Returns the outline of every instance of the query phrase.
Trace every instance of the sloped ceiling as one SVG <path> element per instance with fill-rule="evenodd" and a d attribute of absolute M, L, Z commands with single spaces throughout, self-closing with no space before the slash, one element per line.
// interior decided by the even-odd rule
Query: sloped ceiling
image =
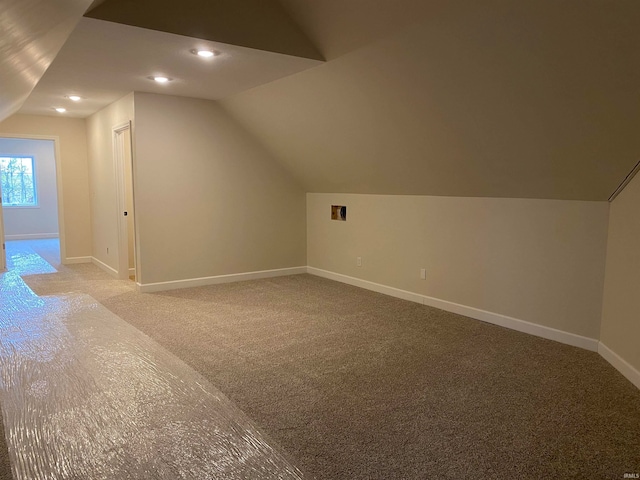
<path fill-rule="evenodd" d="M 607 200 L 640 158 L 640 60 L 640 3 L 635 0 L 517 0 L 403 2 L 379 0 L 281 0 L 293 18 L 299 22 L 329 60 L 326 64 L 222 100 L 223 107 L 249 130 L 313 192 L 336 192 Z"/>
<path fill-rule="evenodd" d="M 606 200 L 640 159 L 640 61 L 640 3 L 636 0 L 317 0 L 182 0 L 95 0 L 88 15 L 103 20 L 217 42 L 233 44 L 304 59 L 328 58 L 326 63 L 221 100 L 222 105 L 301 181 L 307 191 Z M 0 51 L 0 119 L 16 110 L 38 81 L 90 0 L 2 0 Z"/>
<path fill-rule="evenodd" d="M 421 23 L 437 14 L 451 0 L 279 0 L 289 14 L 302 28 L 326 59 L 333 59 L 385 37 L 411 25 Z"/>
<path fill-rule="evenodd" d="M 215 100 L 274 80 L 322 63 L 316 60 L 221 43 L 83 17 L 19 112 L 23 114 L 58 115 L 53 109 L 57 106 L 66 107 L 66 117 L 87 117 L 133 91 L 175 95 Z M 204 48 L 218 52 L 215 57 L 204 59 L 190 53 L 194 48 Z M 149 79 L 150 75 L 164 75 L 171 78 L 171 82 L 159 84 Z M 73 102 L 67 97 L 71 94 L 81 95 L 83 101 Z"/>
<path fill-rule="evenodd" d="M 91 3 L 91 0 L 0 0 L 0 73 L 0 122 L 18 110 L 49 66 L 78 21 Z"/>
<path fill-rule="evenodd" d="M 318 60 L 324 60 L 319 52 L 276 0 L 135 0 L 102 0 L 95 3 L 86 15 L 92 18 L 196 38 Z"/>
<path fill-rule="evenodd" d="M 148 92 L 216 100 L 303 70 L 322 63 L 322 56 L 296 23 L 276 0 L 168 0 L 94 0 L 89 9 L 61 48 L 54 61 L 22 106 L 18 113 L 38 115 L 57 115 L 56 108 L 65 108 L 64 116 L 85 118 L 133 91 Z M 216 51 L 215 57 L 204 59 L 192 53 L 200 49 Z M 149 80 L 156 75 L 169 77 L 171 81 L 162 85 Z M 71 102 L 70 95 L 80 96 L 81 101 Z"/>

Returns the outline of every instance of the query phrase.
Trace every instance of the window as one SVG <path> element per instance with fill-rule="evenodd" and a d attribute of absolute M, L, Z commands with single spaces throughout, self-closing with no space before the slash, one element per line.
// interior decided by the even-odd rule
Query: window
<path fill-rule="evenodd" d="M 34 168 L 34 161 L 33 157 L 18 157 L 0 156 L 0 186 L 2 193 L 2 202 L 4 206 L 10 207 L 37 206 L 36 183 Z"/>

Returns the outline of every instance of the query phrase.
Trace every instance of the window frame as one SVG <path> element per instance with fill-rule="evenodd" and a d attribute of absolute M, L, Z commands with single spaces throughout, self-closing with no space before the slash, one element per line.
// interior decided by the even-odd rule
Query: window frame
<path fill-rule="evenodd" d="M 0 202 L 2 202 L 2 208 L 17 209 L 36 209 L 40 208 L 39 202 L 38 187 L 36 164 L 36 159 L 34 155 L 6 154 L 0 154 L 0 158 L 19 159 L 31 159 L 33 189 L 34 199 L 33 204 L 5 204 L 0 196 Z M 0 191 L 2 185 L 0 183 Z"/>

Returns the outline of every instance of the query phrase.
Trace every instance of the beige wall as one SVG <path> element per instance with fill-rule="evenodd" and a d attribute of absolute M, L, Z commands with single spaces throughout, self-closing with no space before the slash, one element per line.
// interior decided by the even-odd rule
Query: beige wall
<path fill-rule="evenodd" d="M 603 307 L 601 337 L 601 342 L 634 368 L 640 372 L 640 202 L 640 175 L 634 178 L 611 204 Z"/>
<path fill-rule="evenodd" d="M 91 237 L 90 204 L 87 162 L 87 146 L 85 121 L 81 119 L 47 116 L 20 115 L 16 114 L 0 123 L 0 134 L 35 136 L 54 136 L 59 138 L 61 179 L 63 194 L 64 230 L 63 234 L 66 248 L 66 259 L 91 256 Z"/>
<path fill-rule="evenodd" d="M 302 188 L 241 128 L 233 122 L 216 102 L 160 95 L 135 93 L 134 182 L 140 276 L 138 281 L 143 284 L 300 266 L 306 265 L 305 194 Z"/>
<path fill-rule="evenodd" d="M 595 339 L 599 336 L 607 230 L 608 206 L 607 202 L 589 202 L 542 200 L 341 194 L 307 194 L 308 265 L 314 267 L 507 316 Z M 347 205 L 347 222 L 330 220 L 331 204 Z M 426 268 L 427 280 L 420 280 L 420 268 Z M 362 257 L 362 267 L 356 267 L 356 256 Z"/>
<path fill-rule="evenodd" d="M 118 229 L 117 222 L 118 218 L 113 147 L 113 127 L 120 125 L 128 121 L 133 121 L 133 94 L 129 94 L 88 118 L 87 123 L 87 128 L 89 155 L 89 173 L 91 193 L 91 216 L 93 232 L 92 256 L 117 272 L 118 269 Z"/>
<path fill-rule="evenodd" d="M 4 204 L 4 222 L 6 239 L 52 238 L 58 236 L 58 206 L 55 149 L 54 140 L 46 140 L 7 138 L 0 138 L 0 155 L 32 156 L 33 160 L 37 205 L 33 207 L 11 207 Z"/>

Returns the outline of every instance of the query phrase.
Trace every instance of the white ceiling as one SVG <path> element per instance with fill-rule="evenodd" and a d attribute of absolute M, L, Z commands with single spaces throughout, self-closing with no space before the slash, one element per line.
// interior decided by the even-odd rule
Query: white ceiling
<path fill-rule="evenodd" d="M 58 0 L 54 2 L 47 0 L 0 0 L 0 121 L 18 110 L 51 63 L 66 39 L 89 4 L 91 0 Z"/>
<path fill-rule="evenodd" d="M 209 41 L 83 17 L 19 112 L 23 114 L 58 115 L 53 109 L 58 106 L 67 108 L 66 116 L 85 118 L 132 91 L 138 91 L 217 100 L 321 64 L 320 61 Z M 221 52 L 216 57 L 208 59 L 197 57 L 189 51 L 195 48 L 206 48 Z M 162 85 L 148 79 L 152 75 L 164 75 L 173 79 L 170 83 Z M 82 102 L 73 102 L 64 96 L 75 93 L 83 97 Z"/>

